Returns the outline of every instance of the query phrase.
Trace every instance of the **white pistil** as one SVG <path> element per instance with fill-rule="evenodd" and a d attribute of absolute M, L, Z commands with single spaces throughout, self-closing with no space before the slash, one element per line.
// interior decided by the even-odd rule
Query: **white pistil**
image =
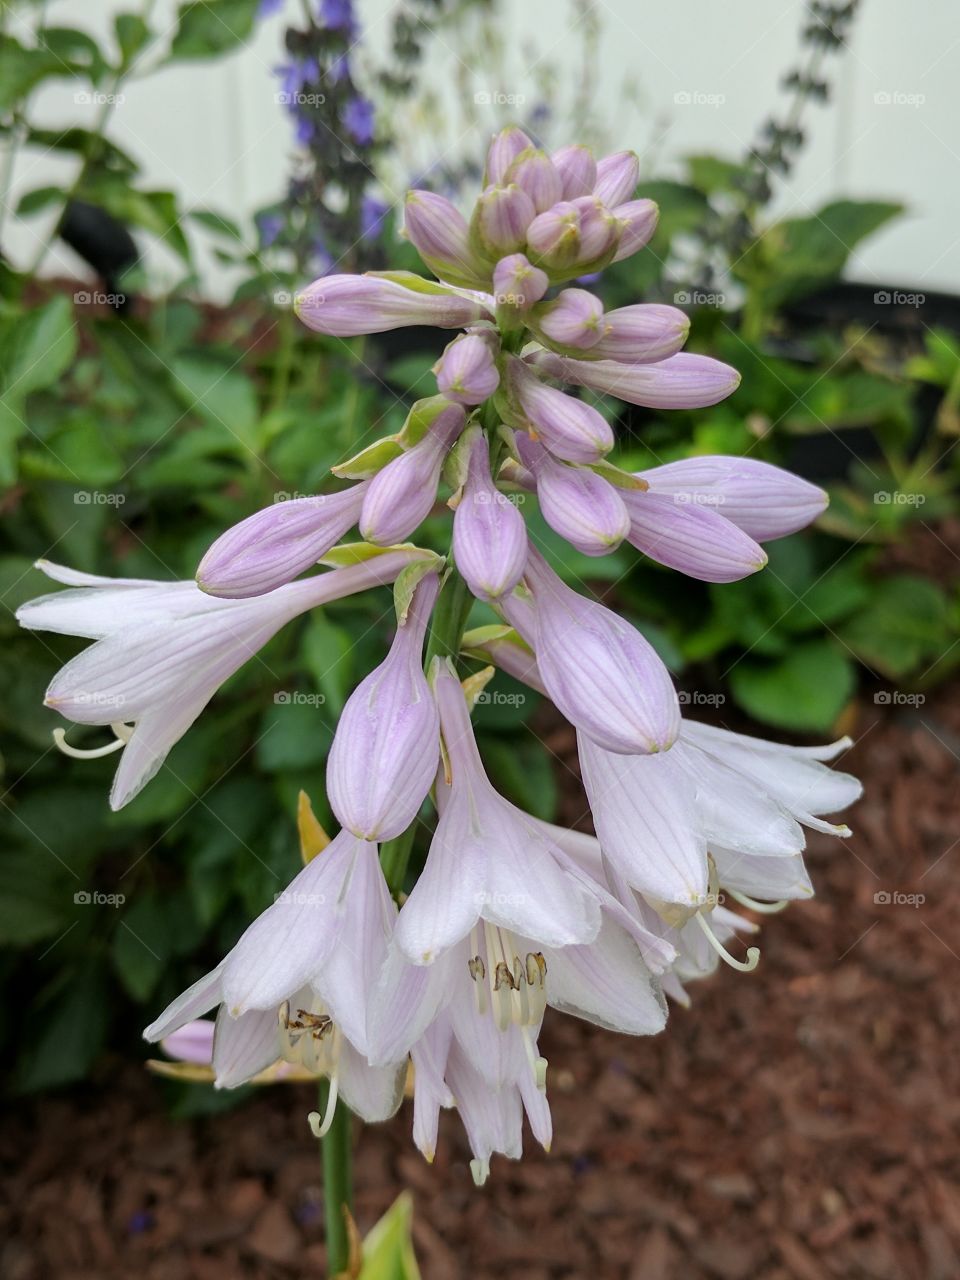
<path fill-rule="evenodd" d="M 54 729 L 52 734 L 56 747 L 66 756 L 78 759 L 95 759 L 107 756 L 123 748 L 129 741 L 132 735 L 134 726 L 119 722 L 109 725 L 115 735 L 115 740 L 99 748 L 77 748 L 68 743 L 66 739 L 66 731 L 61 727 Z"/>
<path fill-rule="evenodd" d="M 308 1122 L 314 1137 L 319 1140 L 326 1135 L 332 1124 L 336 1108 L 338 1096 L 338 1075 L 335 1071 L 330 1077 L 328 1096 L 322 1121 L 318 1112 L 314 1111 L 309 1113 Z"/>
<path fill-rule="evenodd" d="M 762 914 L 775 914 L 785 909 L 789 904 L 789 900 L 782 900 L 774 902 L 761 902 L 747 895 L 731 889 L 725 889 L 727 893 L 743 906 Z"/>
<path fill-rule="evenodd" d="M 473 1180 L 477 1187 L 483 1186 L 489 1175 L 489 1160 L 472 1159 L 470 1162 L 470 1169 Z"/>
<path fill-rule="evenodd" d="M 697 912 L 693 917 L 716 953 L 731 967 L 743 972 L 751 972 L 757 967 L 760 955 L 760 950 L 756 947 L 748 947 L 746 961 L 740 961 L 731 954 L 716 937 L 712 931 L 703 913 Z"/>

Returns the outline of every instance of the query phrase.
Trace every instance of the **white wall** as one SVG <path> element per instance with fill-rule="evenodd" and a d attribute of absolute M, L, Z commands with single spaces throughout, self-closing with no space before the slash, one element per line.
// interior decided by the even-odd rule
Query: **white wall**
<path fill-rule="evenodd" d="M 960 28 L 956 0 L 864 0 L 849 53 L 827 65 L 838 91 L 829 107 L 810 107 L 807 120 L 810 143 L 777 197 L 776 211 L 803 214 L 836 196 L 895 198 L 909 204 L 909 215 L 875 237 L 850 260 L 850 277 L 926 289 L 960 290 L 960 140 L 957 135 Z M 694 150 L 741 154 L 768 110 L 786 101 L 778 86 L 781 73 L 795 62 L 803 0 L 673 0 L 668 4 L 637 0 L 596 0 L 601 28 L 597 101 L 610 144 L 640 149 L 647 169 L 676 173 L 678 158 Z M 289 122 L 276 102 L 272 69 L 281 58 L 281 17 L 264 22 L 247 48 L 220 62 L 163 67 L 128 88 L 110 123 L 109 135 L 140 158 L 149 184 L 181 190 L 187 203 L 243 217 L 281 193 L 291 148 Z M 470 36 L 455 50 L 447 33 L 436 39 L 428 65 L 431 90 L 449 107 L 446 138 L 422 137 L 423 104 L 411 104 L 407 129 L 411 169 L 439 144 L 479 151 L 498 121 L 492 109 L 477 107 L 472 120 L 456 116 L 452 83 L 458 78 L 478 90 L 536 98 L 545 68 L 555 66 L 558 101 L 575 113 L 584 19 L 576 0 L 503 0 L 502 57 L 489 40 Z M 78 85 L 62 80 L 37 93 L 32 115 L 42 124 L 90 123 L 97 107 L 75 101 Z M 134 6 L 127 0 L 51 0 L 48 20 L 106 32 L 114 12 Z M 73 163 L 53 154 L 18 156 L 9 205 L 32 187 L 69 178 Z M 42 219 L 22 223 L 8 214 L 3 249 L 20 266 L 32 259 L 48 226 Z M 373 46 L 382 46 L 395 0 L 357 0 Z M 86 269 L 61 245 L 46 260 L 46 271 L 83 275 Z M 150 250 L 152 269 L 170 281 L 178 276 L 176 260 L 161 249 Z M 207 259 L 203 271 L 206 290 L 222 297 L 227 290 L 222 271 Z M 162 29 L 172 29 L 175 0 L 157 0 L 153 22 Z M 148 51 L 145 66 L 159 60 Z"/>

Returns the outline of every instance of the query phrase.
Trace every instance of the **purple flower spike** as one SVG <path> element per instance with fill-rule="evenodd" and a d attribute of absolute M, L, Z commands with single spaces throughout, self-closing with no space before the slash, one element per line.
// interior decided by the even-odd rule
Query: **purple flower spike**
<path fill-rule="evenodd" d="M 516 184 L 502 187 L 490 187 L 479 197 L 474 210 L 472 229 L 477 245 L 488 257 L 496 259 L 522 248 L 526 238 L 527 229 L 535 218 L 536 210 L 528 194 Z"/>
<path fill-rule="evenodd" d="M 523 189 L 529 196 L 538 214 L 550 208 L 561 199 L 562 187 L 560 175 L 545 152 L 532 149 L 521 154 L 511 165 L 506 174 L 505 183 L 514 183 Z"/>
<path fill-rule="evenodd" d="M 495 599 L 514 589 L 523 574 L 527 549 L 527 538 L 524 520 L 514 504 L 494 486 L 490 470 L 488 444 L 479 431 L 470 449 L 466 482 L 454 516 L 453 535 L 453 551 L 456 564 L 474 596 L 483 599 Z"/>
<path fill-rule="evenodd" d="M 469 230 L 466 221 L 449 200 L 432 192 L 415 190 L 407 193 L 405 206 L 404 225 L 406 234 L 424 262 L 439 278 L 469 287 L 478 283 L 483 275 L 483 265 L 477 259 L 470 246 Z"/>
<path fill-rule="evenodd" d="M 527 311 L 543 297 L 549 287 L 549 279 L 545 272 L 533 266 L 523 254 L 518 253 L 502 258 L 496 265 L 493 275 L 493 284 L 495 300 L 498 306 L 511 307 L 520 312 Z"/>
<path fill-rule="evenodd" d="M 567 465 L 556 460 L 538 443 L 518 433 L 517 445 L 521 458 L 535 478 L 537 495 L 543 517 L 556 532 L 579 551 L 589 556 L 601 556 L 615 550 L 630 531 L 630 518 L 620 492 L 606 480 L 587 468 Z"/>
<path fill-rule="evenodd" d="M 413 822 L 434 779 L 439 761 L 439 719 L 436 705 L 422 668 L 422 649 L 429 618 L 438 593 L 438 576 L 433 572 L 422 579 L 416 589 L 404 624 L 399 627 L 386 659 L 355 688 L 342 711 L 327 763 L 326 784 L 330 805 L 341 825 L 360 839 L 382 842 L 400 835 Z"/>
<path fill-rule="evenodd" d="M 658 562 L 699 580 L 720 583 L 736 581 L 764 567 L 768 559 L 760 546 L 732 522 L 708 507 L 690 502 L 687 494 L 668 495 L 636 490 L 624 490 L 624 501 L 631 520 L 628 538 L 631 544 Z"/>
<path fill-rule="evenodd" d="M 432 423 L 423 439 L 399 457 L 389 463 L 371 480 L 363 501 L 359 523 L 361 534 L 365 540 L 389 547 L 403 542 L 419 527 L 434 505 L 443 461 L 452 442 L 461 432 L 465 419 L 465 411 L 460 405 L 450 404 Z"/>
<path fill-rule="evenodd" d="M 701 456 L 678 461 L 637 473 L 649 483 L 651 495 L 666 495 L 715 510 L 759 543 L 785 536 L 804 528 L 821 514 L 830 499 L 825 491 L 781 468 L 755 459 L 720 456 Z"/>
<path fill-rule="evenodd" d="M 597 178 L 597 164 L 589 149 L 581 145 L 569 145 L 559 149 L 550 156 L 555 168 L 560 175 L 562 189 L 561 198 L 566 201 L 591 194 L 594 190 Z"/>
<path fill-rule="evenodd" d="M 557 389 L 547 385 L 518 357 L 510 357 L 507 364 L 509 392 L 519 411 L 519 426 L 538 435 L 553 454 L 569 462 L 588 463 L 599 461 L 613 446 L 614 439 L 611 427 L 597 410 Z"/>
<path fill-rule="evenodd" d="M 302 322 L 315 331 L 332 336 L 347 337 L 377 333 L 409 326 L 433 326 L 443 328 L 462 328 L 490 315 L 482 303 L 407 273 L 367 273 L 363 275 L 337 275 L 322 277 L 296 296 L 295 309 Z"/>
<path fill-rule="evenodd" d="M 612 360 L 627 364 L 648 363 L 661 361 L 677 353 L 685 343 L 690 327 L 689 317 L 677 308 L 656 304 L 635 304 L 605 313 L 602 337 L 586 352 L 586 358 Z"/>
<path fill-rule="evenodd" d="M 681 352 L 663 361 L 649 364 L 628 365 L 610 360 L 592 361 L 569 359 L 541 351 L 532 357 L 533 364 L 549 377 L 587 387 L 634 404 L 663 409 L 700 408 L 716 404 L 734 392 L 740 384 L 740 374 L 731 367 L 709 357 Z"/>
<path fill-rule="evenodd" d="M 625 754 L 645 754 L 669 749 L 680 731 L 679 705 L 669 674 L 651 645 L 631 625 L 601 604 L 585 598 L 565 585 L 532 546 L 529 551 L 525 579 L 534 596 L 535 626 L 531 629 L 527 610 L 515 608 L 510 596 L 500 603 L 505 616 L 535 651 L 538 670 L 551 699 L 570 721 L 604 749 Z"/>
<path fill-rule="evenodd" d="M 555 300 L 539 306 L 531 321 L 548 341 L 562 347 L 580 349 L 594 348 L 603 337 L 606 330 L 602 303 L 596 296 L 583 289 L 566 289 L 561 291 Z"/>
<path fill-rule="evenodd" d="M 515 126 L 509 126 L 493 137 L 487 153 L 484 177 L 484 185 L 502 185 L 508 170 L 515 159 L 526 150 L 533 149 L 534 145 L 532 141 L 522 130 Z"/>
<path fill-rule="evenodd" d="M 623 151 L 602 158 L 596 165 L 596 180 L 593 190 L 594 194 L 610 209 L 633 199 L 639 180 L 639 159 L 633 151 Z"/>
<path fill-rule="evenodd" d="M 262 594 L 291 581 L 321 558 L 357 522 L 367 485 L 362 483 L 335 494 L 310 496 L 279 502 L 250 516 L 221 535 L 205 554 L 197 570 L 197 584 L 209 595 L 225 598 L 244 598 Z"/>
<path fill-rule="evenodd" d="M 659 209 L 654 201 L 647 199 L 639 199 L 618 206 L 613 209 L 613 215 L 622 223 L 619 242 L 613 261 L 618 262 L 631 256 L 647 244 L 655 231 L 659 217 Z"/>
<path fill-rule="evenodd" d="M 467 334 L 459 337 L 449 344 L 434 369 L 436 374 L 439 391 L 449 400 L 467 406 L 479 405 L 496 391 L 499 384 L 499 375 L 494 358 L 495 344 L 479 334 Z"/>

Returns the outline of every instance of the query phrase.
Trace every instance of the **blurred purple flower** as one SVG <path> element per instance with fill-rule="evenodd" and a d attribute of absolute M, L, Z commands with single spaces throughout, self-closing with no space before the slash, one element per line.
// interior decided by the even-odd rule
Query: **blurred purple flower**
<path fill-rule="evenodd" d="M 284 7 L 285 0 L 260 0 L 256 16 L 258 20 L 262 20 L 271 17 L 280 11 Z"/>
<path fill-rule="evenodd" d="M 352 137 L 355 142 L 362 146 L 367 146 L 372 143 L 374 134 L 374 106 L 370 100 L 359 95 L 347 102 L 342 113 L 342 123 Z"/>
<path fill-rule="evenodd" d="M 383 221 L 389 210 L 389 205 L 376 197 L 369 195 L 363 195 L 360 214 L 360 230 L 361 238 L 366 241 L 377 238 L 381 234 Z"/>
<path fill-rule="evenodd" d="M 262 248 L 268 248 L 274 244 L 284 227 L 284 219 L 282 215 L 274 212 L 259 215 L 255 220 Z"/>
<path fill-rule="evenodd" d="M 355 36 L 357 29 L 352 0 L 320 0 L 319 9 L 319 19 L 321 24 L 330 30 L 338 31 L 351 38 Z"/>

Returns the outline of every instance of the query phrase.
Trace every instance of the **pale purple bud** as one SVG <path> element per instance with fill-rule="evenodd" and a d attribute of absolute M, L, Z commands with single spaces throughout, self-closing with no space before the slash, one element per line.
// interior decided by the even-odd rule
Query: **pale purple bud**
<path fill-rule="evenodd" d="M 532 635 L 526 611 L 513 609 L 511 596 L 500 602 L 501 610 L 535 651 L 539 673 L 550 697 L 568 720 L 606 750 L 627 754 L 645 754 L 670 748 L 680 732 L 679 705 L 669 674 L 651 645 L 629 623 L 601 604 L 585 598 L 565 585 L 532 546 L 527 557 L 526 581 L 534 596 L 535 624 Z"/>
<path fill-rule="evenodd" d="M 629 365 L 610 360 L 575 360 L 540 351 L 531 358 L 533 365 L 549 377 L 587 387 L 634 404 L 663 409 L 699 408 L 715 404 L 732 394 L 740 384 L 740 374 L 731 367 L 709 357 L 681 352 L 657 363 Z"/>
<path fill-rule="evenodd" d="M 603 203 L 594 196 L 576 198 L 572 203 L 578 213 L 580 232 L 580 251 L 576 262 L 586 268 L 606 258 L 618 246 L 622 230 L 617 218 Z"/>
<path fill-rule="evenodd" d="M 654 560 L 689 576 L 703 581 L 722 583 L 736 581 L 764 567 L 768 559 L 760 546 L 733 523 L 707 506 L 691 503 L 687 494 L 668 495 L 638 490 L 623 490 L 623 500 L 630 518 L 629 542 Z"/>
<path fill-rule="evenodd" d="M 607 207 L 614 208 L 632 199 L 635 194 L 639 179 L 639 159 L 633 151 L 622 151 L 602 158 L 596 165 L 596 181 L 592 191 Z"/>
<path fill-rule="evenodd" d="M 597 410 L 557 389 L 547 385 L 520 359 L 511 356 L 508 363 L 511 396 L 515 399 L 526 429 L 535 432 L 554 455 L 567 461 L 585 463 L 596 462 L 613 447 L 614 439 L 611 427 Z"/>
<path fill-rule="evenodd" d="M 666 494 L 693 504 L 712 508 L 760 543 L 795 533 L 817 518 L 830 500 L 824 490 L 779 467 L 756 459 L 721 456 L 699 456 L 670 463 L 637 474 L 648 482 L 651 494 Z"/>
<path fill-rule="evenodd" d="M 526 235 L 529 252 L 548 269 L 564 269 L 576 262 L 580 251 L 580 239 L 579 218 L 577 210 L 572 202 L 559 202 L 551 209 L 538 215 L 528 226 Z"/>
<path fill-rule="evenodd" d="M 537 442 L 518 433 L 516 443 L 522 460 L 534 475 L 540 511 L 551 528 L 579 551 L 590 556 L 606 555 L 617 547 L 630 531 L 630 518 L 619 491 L 605 479 L 589 469 L 558 462 Z"/>
<path fill-rule="evenodd" d="M 605 313 L 602 337 L 590 349 L 586 358 L 615 360 L 627 364 L 659 362 L 675 354 L 684 346 L 690 327 L 690 318 L 677 308 L 656 304 L 634 304 Z"/>
<path fill-rule="evenodd" d="M 589 149 L 581 145 L 572 144 L 561 148 L 552 154 L 551 159 L 561 178 L 562 189 L 561 198 L 567 201 L 593 193 L 597 177 L 597 164 Z"/>
<path fill-rule="evenodd" d="M 499 384 L 499 377 L 494 356 L 493 343 L 478 334 L 464 334 L 449 344 L 434 368 L 439 390 L 448 400 L 464 405 L 471 406 L 480 404 L 495 392 Z"/>
<path fill-rule="evenodd" d="M 620 237 L 613 261 L 618 262 L 631 256 L 647 244 L 655 231 L 659 217 L 659 208 L 654 201 L 647 199 L 639 199 L 617 206 L 613 210 L 613 214 L 621 223 Z"/>
<path fill-rule="evenodd" d="M 363 840 L 383 841 L 399 836 L 414 821 L 434 779 L 439 761 L 439 719 L 435 701 L 423 672 L 422 649 L 429 618 L 438 593 L 438 578 L 434 572 L 423 578 L 414 593 L 404 624 L 399 627 L 386 659 L 355 688 L 342 711 L 327 763 L 326 786 L 330 806 L 342 826 Z"/>
<path fill-rule="evenodd" d="M 585 290 L 572 288 L 562 290 L 554 301 L 539 305 L 530 321 L 538 332 L 550 342 L 562 347 L 585 349 L 594 347 L 603 337 L 605 330 L 603 305 L 596 296 Z"/>
<path fill-rule="evenodd" d="M 536 211 L 530 198 L 524 190 L 515 184 L 503 187 L 489 187 L 481 194 L 475 206 L 471 230 L 474 240 L 484 254 L 495 259 L 518 250 L 523 246 L 528 228 L 535 217 Z"/>
<path fill-rule="evenodd" d="M 433 326 L 443 328 L 462 328 L 489 316 L 483 304 L 475 298 L 466 298 L 440 285 L 409 272 L 323 276 L 296 297 L 295 309 L 298 316 L 306 326 L 325 335 L 347 337 L 381 332 L 408 326 Z"/>
<path fill-rule="evenodd" d="M 524 520 L 515 506 L 494 484 L 490 470 L 488 444 L 479 431 L 470 449 L 467 477 L 453 521 L 453 551 L 455 563 L 475 597 L 491 600 L 513 590 L 523 573 L 526 558 L 527 542 Z"/>
<path fill-rule="evenodd" d="M 512 307 L 519 311 L 527 311 L 542 298 L 549 288 L 549 279 L 545 272 L 533 266 L 523 254 L 518 253 L 502 258 L 496 265 L 493 275 L 493 284 L 495 300 L 498 306 Z"/>
<path fill-rule="evenodd" d="M 196 1065 L 211 1065 L 215 1024 L 212 1020 L 196 1019 L 185 1024 L 161 1039 L 160 1044 L 165 1053 L 171 1058 Z"/>
<path fill-rule="evenodd" d="M 417 250 L 425 264 L 440 278 L 468 286 L 483 280 L 485 273 L 483 266 L 471 249 L 468 224 L 458 210 L 444 197 L 429 191 L 414 190 L 407 193 L 405 205 L 404 224 L 406 235 Z"/>
<path fill-rule="evenodd" d="M 532 140 L 517 126 L 509 126 L 494 136 L 488 149 L 484 174 L 484 185 L 498 185 L 502 183 L 508 170 L 515 159 L 523 152 L 534 147 Z"/>
<path fill-rule="evenodd" d="M 505 183 L 514 183 L 521 187 L 529 196 L 537 213 L 550 208 L 561 199 L 562 191 L 561 178 L 547 154 L 539 150 L 531 149 L 518 156 L 511 165 L 505 177 Z"/>
<path fill-rule="evenodd" d="M 243 598 L 263 594 L 290 581 L 316 562 L 358 521 L 367 483 L 361 483 L 335 494 L 310 496 L 279 502 L 252 515 L 231 528 L 213 543 L 201 561 L 196 576 L 199 587 L 209 595 L 226 598 Z"/>
<path fill-rule="evenodd" d="M 419 442 L 386 466 L 371 480 L 363 501 L 359 523 L 361 535 L 368 541 L 387 546 L 401 543 L 413 533 L 427 516 L 434 505 L 443 461 L 452 442 L 461 431 L 465 421 L 465 411 L 461 406 L 453 404 L 442 411 Z"/>

